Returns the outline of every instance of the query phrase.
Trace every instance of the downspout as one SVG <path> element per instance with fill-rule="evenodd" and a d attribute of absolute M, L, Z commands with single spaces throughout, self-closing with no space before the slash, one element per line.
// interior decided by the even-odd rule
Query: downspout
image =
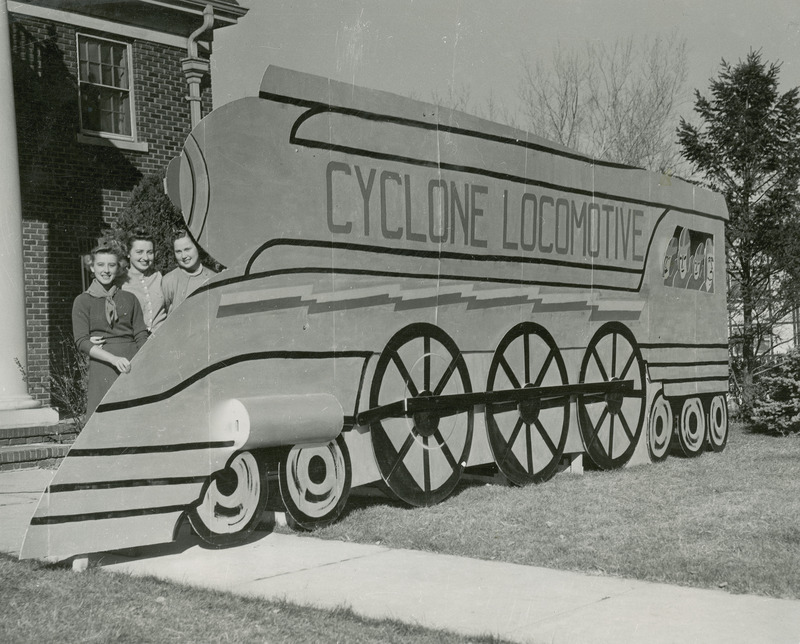
<path fill-rule="evenodd" d="M 201 119 L 201 106 L 200 85 L 204 76 L 210 71 L 209 61 L 198 56 L 197 39 L 201 34 L 213 27 L 214 21 L 214 12 L 212 4 L 206 4 L 203 13 L 203 24 L 188 37 L 187 44 L 187 57 L 180 62 L 188 85 L 189 95 L 186 97 L 190 104 L 191 125 L 193 130 Z"/>

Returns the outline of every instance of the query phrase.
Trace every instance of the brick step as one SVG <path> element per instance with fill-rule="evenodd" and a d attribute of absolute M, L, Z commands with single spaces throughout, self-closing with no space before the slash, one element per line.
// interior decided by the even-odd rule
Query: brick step
<path fill-rule="evenodd" d="M 63 422 L 54 425 L 26 427 L 0 427 L 0 447 L 42 443 L 56 443 L 73 442 L 77 436 L 77 432 L 74 423 Z"/>
<path fill-rule="evenodd" d="M 0 447 L 0 471 L 24 469 L 54 465 L 64 457 L 70 448 L 70 444 L 40 443 Z"/>

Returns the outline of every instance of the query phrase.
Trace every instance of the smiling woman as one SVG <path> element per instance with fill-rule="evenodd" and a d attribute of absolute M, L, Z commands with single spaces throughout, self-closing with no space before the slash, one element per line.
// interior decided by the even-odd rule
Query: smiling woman
<path fill-rule="evenodd" d="M 154 270 L 155 252 L 155 244 L 153 236 L 147 229 L 137 228 L 131 232 L 127 240 L 128 252 L 128 257 L 130 264 L 127 274 L 122 280 L 122 289 L 133 293 L 137 298 L 142 309 L 147 329 L 149 334 L 153 334 L 166 318 L 166 312 L 164 296 L 162 289 L 162 275 L 160 271 Z"/>
<path fill-rule="evenodd" d="M 204 265 L 201 260 L 200 251 L 187 229 L 179 228 L 173 231 L 173 249 L 178 266 L 164 277 L 162 284 L 163 293 L 168 314 L 178 306 L 191 294 L 211 278 L 215 271 Z"/>
<path fill-rule="evenodd" d="M 115 282 L 120 271 L 120 260 L 124 253 L 115 243 L 95 247 L 91 252 L 90 268 L 94 278 L 88 289 L 76 298 L 73 305 L 72 319 L 74 339 L 79 350 L 89 356 L 89 375 L 86 419 L 90 416 L 119 374 L 130 372 L 130 361 L 148 337 L 141 307 L 135 296 L 118 288 Z"/>

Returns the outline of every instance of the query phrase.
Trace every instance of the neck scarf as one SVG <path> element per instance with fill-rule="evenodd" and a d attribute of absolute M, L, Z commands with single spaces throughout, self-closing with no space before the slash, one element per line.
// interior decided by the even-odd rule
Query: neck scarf
<path fill-rule="evenodd" d="M 113 297 L 117 290 L 116 285 L 112 285 L 107 291 L 95 278 L 86 292 L 93 297 L 105 299 L 105 312 L 107 321 L 112 328 L 119 318 Z"/>

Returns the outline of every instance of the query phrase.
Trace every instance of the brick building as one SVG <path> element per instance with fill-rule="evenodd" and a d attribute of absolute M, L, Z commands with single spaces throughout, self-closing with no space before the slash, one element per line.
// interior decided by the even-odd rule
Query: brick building
<path fill-rule="evenodd" d="M 235 24 L 247 11 L 232 0 L 126 0 L 89 2 L 85 0 L 8 0 L 13 82 L 19 155 L 27 345 L 27 384 L 29 396 L 50 406 L 49 374 L 59 346 L 71 335 L 71 303 L 82 288 L 81 257 L 125 205 L 134 186 L 147 174 L 160 173 L 179 152 L 191 128 L 189 91 L 181 62 L 191 57 L 208 61 L 214 30 Z M 205 73 L 199 86 L 199 111 L 204 116 L 212 106 L 210 78 Z"/>

